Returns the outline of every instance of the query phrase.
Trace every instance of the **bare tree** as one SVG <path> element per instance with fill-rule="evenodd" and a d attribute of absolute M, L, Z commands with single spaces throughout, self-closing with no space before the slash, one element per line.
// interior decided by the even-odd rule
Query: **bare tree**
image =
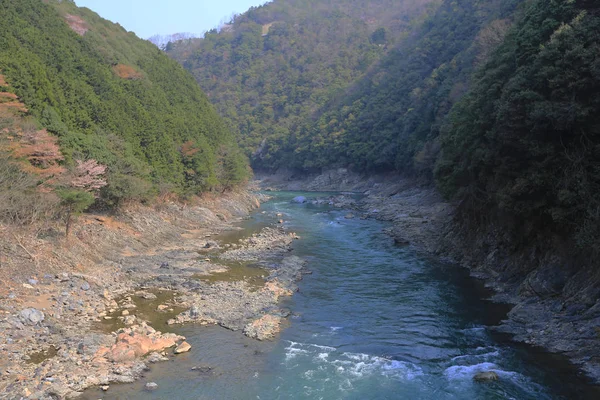
<path fill-rule="evenodd" d="M 477 66 L 478 65 L 485 63 L 495 48 L 502 43 L 511 26 L 511 21 L 507 19 L 502 19 L 493 21 L 480 31 L 475 40 L 475 45 L 477 46 L 478 52 L 476 59 Z"/>

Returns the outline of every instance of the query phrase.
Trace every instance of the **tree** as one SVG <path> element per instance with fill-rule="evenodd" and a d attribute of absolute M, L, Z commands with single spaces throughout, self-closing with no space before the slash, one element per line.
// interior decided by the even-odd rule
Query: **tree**
<path fill-rule="evenodd" d="M 500 46 L 490 54 L 489 59 L 474 76 L 469 93 L 454 107 L 442 130 L 442 155 L 438 161 L 436 173 L 438 185 L 446 195 L 460 202 L 463 215 L 473 221 L 490 221 L 512 233 L 521 243 L 553 235 L 574 249 L 577 244 L 579 254 L 597 253 L 600 243 L 598 237 L 600 222 L 600 128 L 600 69 L 600 7 L 597 2 L 536 0 L 529 4 L 524 15 L 508 33 Z"/>
<path fill-rule="evenodd" d="M 60 203 L 65 211 L 65 235 L 68 239 L 73 219 L 94 203 L 95 197 L 90 193 L 80 189 L 63 189 L 56 191 L 61 201 Z"/>
<path fill-rule="evenodd" d="M 191 185 L 198 191 L 220 185 L 202 172 L 215 170 L 217 149 L 222 145 L 236 146 L 235 140 L 191 75 L 152 44 L 127 32 L 119 26 L 103 20 L 89 9 L 78 8 L 73 1 L 20 0 L 19 2 L 2 1 L 2 17 L 0 21 L 0 70 L 16 93 L 0 95 L 0 108 L 18 111 L 17 102 L 6 102 L 17 96 L 29 110 L 28 115 L 44 128 L 25 137 L 21 157 L 42 173 L 55 176 L 64 165 L 75 165 L 76 160 L 95 160 L 110 167 L 108 174 L 118 173 L 135 176 L 149 184 L 169 183 L 177 193 L 186 190 Z M 205 155 L 196 157 L 193 175 L 188 173 L 188 167 L 178 152 L 179 147 L 189 139 L 200 146 Z M 102 183 L 88 173 L 79 176 L 80 182 L 60 183 L 66 187 L 87 188 Z M 192 34 L 179 34 L 157 39 L 165 44 L 179 40 L 194 41 Z M 75 19 L 90 28 L 84 36 L 73 34 Z M 98 166 L 84 165 L 76 168 L 86 167 L 91 173 Z M 71 15 L 71 24 L 65 22 L 64 15 Z M 114 193 L 125 194 L 120 186 Z M 119 177 L 111 181 L 122 183 Z"/>
<path fill-rule="evenodd" d="M 371 43 L 379 45 L 383 45 L 387 43 L 387 32 L 385 28 L 381 27 L 374 31 L 371 35 Z"/>
<path fill-rule="evenodd" d="M 100 164 L 95 160 L 91 159 L 86 161 L 76 160 L 77 164 L 69 183 L 70 187 L 81 189 L 90 192 L 96 191 L 107 185 L 107 181 L 103 178 L 106 171 L 106 166 Z"/>

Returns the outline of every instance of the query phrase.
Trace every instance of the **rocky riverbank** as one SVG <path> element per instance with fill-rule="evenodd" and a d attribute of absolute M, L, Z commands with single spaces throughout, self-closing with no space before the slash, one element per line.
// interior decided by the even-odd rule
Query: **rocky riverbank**
<path fill-rule="evenodd" d="M 473 276 L 484 281 L 496 293 L 491 300 L 514 305 L 505 320 L 493 329 L 512 335 L 513 340 L 540 347 L 567 357 L 595 382 L 600 382 L 600 272 L 588 266 L 586 260 L 574 260 L 561 251 L 560 242 L 523 244 L 517 245 L 505 234 L 491 226 L 475 228 L 457 223 L 454 206 L 444 201 L 434 188 L 393 175 L 369 176 L 355 174 L 345 169 L 337 169 L 313 176 L 300 176 L 284 171 L 277 175 L 262 177 L 261 185 L 265 188 L 291 190 L 334 191 L 353 191 L 366 194 L 358 203 L 348 203 L 348 196 L 333 196 L 327 200 L 331 205 L 355 209 L 358 215 L 394 222 L 388 232 L 399 245 L 412 246 L 415 250 L 468 268 Z M 317 196 L 310 201 L 318 201 Z"/>
<path fill-rule="evenodd" d="M 259 206 L 260 198 L 245 192 L 216 198 L 205 198 L 196 204 L 185 205 L 167 202 L 153 208 L 134 206 L 122 211 L 118 216 L 86 215 L 79 220 L 72 237 L 68 241 L 52 226 L 34 235 L 27 232 L 11 232 L 12 241 L 6 236 L 2 265 L 6 280 L 0 296 L 0 397 L 40 399 L 77 397 L 86 387 L 100 386 L 107 391 L 114 382 L 131 382 L 143 375 L 151 363 L 167 360 L 190 349 L 183 337 L 168 332 L 173 324 L 188 322 L 220 325 L 230 329 L 241 330 L 250 337 L 262 340 L 276 335 L 289 312 L 278 307 L 280 297 L 292 295 L 304 270 L 304 261 L 290 254 L 290 245 L 297 237 L 278 223 L 279 216 L 273 215 L 273 227 L 265 227 L 251 237 L 224 244 L 218 234 L 232 231 L 233 225 Z M 252 277 L 235 273 L 238 267 L 245 271 L 261 271 Z"/>

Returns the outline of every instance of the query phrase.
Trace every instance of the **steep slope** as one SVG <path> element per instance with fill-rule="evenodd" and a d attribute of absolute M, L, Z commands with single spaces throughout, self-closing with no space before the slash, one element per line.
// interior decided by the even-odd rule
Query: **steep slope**
<path fill-rule="evenodd" d="M 464 1 L 445 1 L 420 26 L 416 27 L 410 37 L 395 47 L 365 76 L 350 86 L 341 100 L 333 102 L 321 110 L 322 114 L 318 122 L 295 141 L 288 144 L 287 153 L 295 152 L 291 160 L 297 168 L 320 168 L 334 166 L 350 166 L 359 171 L 401 170 L 405 173 L 416 172 L 429 176 L 439 147 L 436 140 L 440 125 L 455 101 L 463 95 L 469 84 L 470 76 L 477 64 L 483 61 L 489 48 L 499 43 L 508 27 L 519 0 L 503 2 L 462 0 Z"/>
<path fill-rule="evenodd" d="M 294 142 L 296 136 L 307 130 L 319 109 L 332 99 L 342 95 L 347 86 L 362 75 L 396 43 L 404 40 L 418 23 L 437 7 L 439 0 L 373 0 L 366 2 L 353 0 L 319 1 L 278 0 L 261 7 L 254 8 L 236 18 L 219 32 L 211 31 L 202 39 L 185 40 L 167 45 L 167 52 L 193 73 L 223 116 L 228 119 L 233 130 L 240 132 L 241 143 L 248 153 L 255 153 L 254 167 L 272 169 L 288 164 L 289 143 Z"/>
<path fill-rule="evenodd" d="M 600 115 L 600 6 L 594 1 L 536 1 L 527 7 L 526 13 L 488 62 L 476 75 L 469 93 L 453 110 L 443 130 L 442 141 L 442 154 L 437 166 L 437 181 L 443 192 L 461 201 L 463 214 L 468 218 L 500 225 L 519 236 L 517 242 L 539 241 L 539 236 L 550 238 L 568 248 L 584 255 L 597 255 L 600 248 Z M 583 257 L 583 264 L 593 263 L 592 258 Z M 549 247 L 556 249 L 558 244 L 554 243 Z"/>
<path fill-rule="evenodd" d="M 2 16 L 0 20 L 0 71 L 28 109 L 31 116 L 50 132 L 58 136 L 66 166 L 75 165 L 74 160 L 94 159 L 107 167 L 108 185 L 102 190 L 108 203 L 114 203 L 126 198 L 145 197 L 158 186 L 181 192 L 195 192 L 234 185 L 248 176 L 244 158 L 238 150 L 233 137 L 190 75 L 150 43 L 101 18 L 90 10 L 78 8 L 73 1 L 1 0 Z"/>

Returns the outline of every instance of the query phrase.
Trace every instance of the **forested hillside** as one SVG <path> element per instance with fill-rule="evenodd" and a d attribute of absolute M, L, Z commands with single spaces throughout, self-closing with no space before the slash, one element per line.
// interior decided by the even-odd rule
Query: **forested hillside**
<path fill-rule="evenodd" d="M 241 144 L 249 154 L 255 153 L 253 160 L 255 167 L 273 169 L 286 164 L 293 149 L 296 137 L 310 130 L 310 123 L 328 102 L 343 96 L 349 84 L 360 77 L 391 48 L 404 41 L 423 20 L 438 7 L 440 0 L 376 0 L 366 1 L 346 0 L 326 1 L 314 0 L 304 1 L 278 0 L 261 7 L 254 8 L 236 18 L 219 32 L 211 31 L 202 39 L 185 40 L 167 45 L 167 52 L 192 72 L 222 115 L 228 119 L 233 130 L 240 133 Z M 302 162 L 295 162 L 294 166 L 302 166 Z"/>
<path fill-rule="evenodd" d="M 587 250 L 600 249 L 600 126 L 599 19 L 597 2 L 581 0 L 518 0 L 502 1 L 450 0 L 414 2 L 376 0 L 359 2 L 341 0 L 328 2 L 279 0 L 236 17 L 232 24 L 203 38 L 168 44 L 167 51 L 191 70 L 224 116 L 241 135 L 241 142 L 256 168 L 274 171 L 281 167 L 304 171 L 317 171 L 333 167 L 347 167 L 362 173 L 395 171 L 437 183 L 444 194 L 460 203 L 464 216 L 479 223 L 495 221 L 509 230 L 519 230 L 519 221 L 529 221 L 522 233 L 528 239 L 555 233 Z"/>
<path fill-rule="evenodd" d="M 477 65 L 483 63 L 490 49 L 499 44 L 511 23 L 511 17 L 520 1 L 464 1 L 444 1 L 408 38 L 397 45 L 370 71 L 346 90 L 343 97 L 324 108 L 318 121 L 288 144 L 288 153 L 293 154 L 288 161 L 298 168 L 321 168 L 333 165 L 350 166 L 359 171 L 381 171 L 398 170 L 407 173 L 415 172 L 429 176 L 439 147 L 436 139 L 444 118 L 454 104 L 468 88 L 470 76 Z"/>
<path fill-rule="evenodd" d="M 595 1 L 537 1 L 528 4 L 525 15 L 509 33 L 505 40 L 473 78 L 471 91 L 453 109 L 442 130 L 442 152 L 435 172 L 439 186 L 448 196 L 461 201 L 463 215 L 476 221 L 497 223 L 519 234 L 521 243 L 536 240 L 541 235 L 573 238 L 580 252 L 598 254 L 600 246 L 600 4 Z M 586 258 L 586 263 L 595 258 Z"/>
<path fill-rule="evenodd" d="M 14 161 L 33 176 L 29 190 L 33 193 L 76 189 L 95 193 L 95 197 L 109 207 L 128 199 L 144 199 L 161 190 L 185 194 L 230 187 L 243 181 L 248 176 L 247 161 L 238 149 L 233 136 L 190 74 L 152 45 L 88 10 L 77 8 L 73 1 L 0 0 L 2 15 L 0 22 L 0 73 L 4 78 L 0 83 L 0 92 L 12 93 L 12 100 L 18 99 L 25 105 L 17 111 L 5 109 L 0 117 L 2 160 L 17 175 Z M 72 192 L 65 195 L 67 203 L 77 200 Z M 11 188 L 3 186 L 0 190 L 7 194 Z"/>

